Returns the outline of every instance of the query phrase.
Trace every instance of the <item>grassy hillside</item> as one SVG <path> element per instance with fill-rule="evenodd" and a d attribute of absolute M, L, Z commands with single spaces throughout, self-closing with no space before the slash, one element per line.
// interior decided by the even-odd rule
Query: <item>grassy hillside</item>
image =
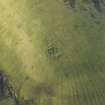
<path fill-rule="evenodd" d="M 25 99 L 33 99 L 37 105 L 104 105 L 105 101 L 104 102 L 105 96 L 105 64 L 104 66 L 105 58 L 105 16 L 104 12 L 101 12 L 94 8 L 92 3 L 88 4 L 84 3 L 81 1 L 77 7 L 73 8 L 66 3 L 62 0 L 42 0 L 44 1 L 38 0 L 2 0 L 0 3 L 0 70 L 5 71 L 15 88 L 22 86 L 21 92 L 21 97 Z M 7 100 L 3 101 L 8 105 L 12 105 L 13 102 Z M 1 100 L 0 105 L 3 105 Z"/>

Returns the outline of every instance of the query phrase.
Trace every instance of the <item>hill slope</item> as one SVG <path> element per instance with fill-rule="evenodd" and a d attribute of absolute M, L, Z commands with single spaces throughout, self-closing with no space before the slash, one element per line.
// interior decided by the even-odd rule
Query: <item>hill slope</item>
<path fill-rule="evenodd" d="M 8 76 L 15 88 L 19 88 L 22 84 L 22 88 L 20 93 L 22 98 L 26 99 L 31 99 L 35 100 L 36 105 L 82 105 L 104 105 L 105 101 L 105 82 L 104 84 L 105 78 L 105 73 L 104 69 L 105 67 L 104 63 L 105 59 L 105 21 L 104 6 L 102 2 L 103 0 L 97 1 L 99 0 L 94 0 L 85 3 L 86 0 L 79 2 L 79 5 L 72 7 L 68 6 L 68 1 L 65 2 L 61 0 L 43 0 L 45 1 L 37 0 L 17 0 L 19 1 L 11 0 L 2 0 L 0 3 L 0 64 L 1 70 L 5 72 Z M 99 3 L 96 5 L 96 1 Z M 77 1 L 74 3 L 78 3 Z"/>

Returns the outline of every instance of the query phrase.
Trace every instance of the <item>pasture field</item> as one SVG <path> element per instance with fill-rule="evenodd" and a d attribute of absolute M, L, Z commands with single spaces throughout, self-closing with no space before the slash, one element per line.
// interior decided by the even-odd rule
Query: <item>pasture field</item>
<path fill-rule="evenodd" d="M 80 5 L 76 8 L 71 8 L 66 5 L 63 0 L 4 0 L 0 0 L 0 71 L 4 72 L 14 88 L 19 92 L 19 101 L 22 102 L 25 100 L 32 100 L 35 105 L 105 105 L 105 13 L 97 11 L 92 5 L 83 4 L 81 0 Z M 0 105 L 15 105 L 14 100 L 9 97 L 7 98 L 3 98 L 0 95 Z M 82 9 L 86 6 L 88 11 L 83 11 L 86 9 Z M 24 102 L 22 105 L 26 105 Z M 19 91 L 20 87 L 22 89 Z"/>

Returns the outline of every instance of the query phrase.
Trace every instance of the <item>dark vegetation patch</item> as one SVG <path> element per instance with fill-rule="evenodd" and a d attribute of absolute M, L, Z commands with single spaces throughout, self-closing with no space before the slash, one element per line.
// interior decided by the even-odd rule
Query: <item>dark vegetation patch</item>
<path fill-rule="evenodd" d="M 95 15 L 96 14 L 90 13 L 91 18 L 96 18 Z"/>
<path fill-rule="evenodd" d="M 61 50 L 57 48 L 58 47 L 51 45 L 53 46 L 48 47 L 48 50 L 47 51 L 49 56 L 56 58 L 60 58 L 62 55 Z"/>
<path fill-rule="evenodd" d="M 102 12 L 103 11 L 102 7 L 103 8 L 104 5 L 105 7 L 105 1 L 103 0 L 84 0 L 80 1 L 76 0 L 64 0 L 64 2 L 68 7 L 68 5 L 73 8 L 77 7 L 76 6 L 76 3 L 79 3 L 77 5 L 84 4 L 88 3 L 86 4 L 88 5 L 92 3 L 94 7 L 98 12 Z M 86 9 L 85 8 L 85 10 L 86 10 Z"/>
<path fill-rule="evenodd" d="M 74 27 L 75 30 L 79 28 L 79 24 L 75 24 Z"/>
<path fill-rule="evenodd" d="M 70 68 L 66 69 L 64 69 L 63 73 L 64 71 L 64 76 L 67 77 L 69 77 L 70 73 Z"/>
<path fill-rule="evenodd" d="M 99 25 L 100 23 L 100 21 L 95 21 L 95 24 Z"/>
<path fill-rule="evenodd" d="M 44 83 L 40 83 L 42 84 L 38 84 L 34 89 L 34 93 L 37 95 L 42 95 L 43 94 L 49 97 L 53 97 L 55 92 L 54 91 L 51 85 L 46 84 Z"/>
<path fill-rule="evenodd" d="M 58 51 L 58 49 L 56 47 L 52 46 L 48 48 L 48 54 L 52 56 L 56 54 Z"/>
<path fill-rule="evenodd" d="M 94 5 L 94 6 L 96 9 L 97 10 L 101 12 L 102 10 L 101 6 L 101 2 L 100 1 L 102 0 L 92 0 L 92 2 Z"/>
<path fill-rule="evenodd" d="M 64 2 L 73 8 L 75 7 L 76 0 L 64 0 Z"/>
<path fill-rule="evenodd" d="M 45 83 L 40 83 L 35 86 L 37 87 L 34 87 L 34 93 L 36 98 L 37 98 L 37 96 L 40 101 L 43 96 L 47 98 L 48 99 L 43 101 L 49 105 L 52 105 L 53 103 L 52 99 L 55 95 L 55 93 L 52 86 Z M 37 101 L 36 104 L 37 105 L 38 105 Z"/>

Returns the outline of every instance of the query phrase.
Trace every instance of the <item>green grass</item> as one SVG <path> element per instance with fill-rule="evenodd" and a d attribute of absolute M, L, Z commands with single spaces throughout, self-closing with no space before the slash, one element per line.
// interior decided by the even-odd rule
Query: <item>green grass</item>
<path fill-rule="evenodd" d="M 73 10 L 67 8 L 61 0 L 43 0 L 45 1 L 37 0 L 17 0 L 19 1 L 11 0 L 2 0 L 0 3 L 0 67 L 6 72 L 16 88 L 23 83 L 25 77 L 30 78 L 24 82 L 21 92 L 21 97 L 25 97 L 25 99 L 29 99 L 34 98 L 39 105 L 49 105 L 49 103 L 53 105 L 104 105 L 105 101 L 104 102 L 105 96 L 105 73 L 104 68 L 105 68 L 104 64 L 105 58 L 105 41 L 104 43 L 105 37 L 105 15 L 97 12 L 92 7 L 92 10 L 88 10 L 88 12 L 84 12 L 79 9 Z M 58 52 L 52 56 L 48 55 L 48 50 L 49 46 L 58 48 Z M 52 89 L 53 95 L 49 97 L 47 92 L 45 93 L 43 88 L 47 88 Z M 43 93 L 36 93 L 38 85 L 42 92 Z M 6 102 L 7 105 L 11 105 L 12 104 L 3 100 L 3 104 L 1 101 L 0 105 L 2 105 Z M 94 14 L 95 18 L 90 17 L 90 13 Z M 60 53 L 61 57 L 58 57 Z"/>
<path fill-rule="evenodd" d="M 0 101 L 0 105 L 14 105 L 14 104 L 13 100 L 9 99 L 5 99 L 5 100 Z"/>

